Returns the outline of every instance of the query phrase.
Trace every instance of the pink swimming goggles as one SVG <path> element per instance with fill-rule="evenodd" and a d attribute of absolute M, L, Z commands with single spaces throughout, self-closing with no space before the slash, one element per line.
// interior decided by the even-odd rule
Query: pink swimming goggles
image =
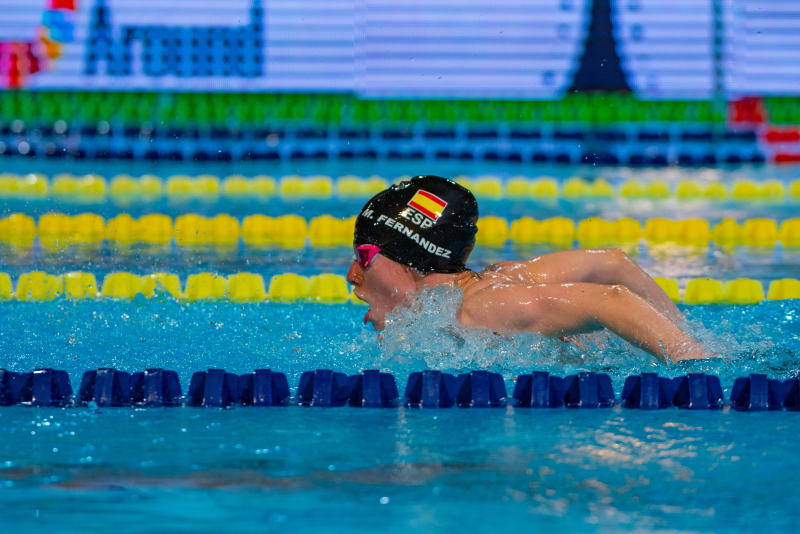
<path fill-rule="evenodd" d="M 373 245 L 362 245 L 357 247 L 356 252 L 357 259 L 356 260 L 361 266 L 362 268 L 366 269 L 370 266 L 373 261 L 375 256 L 379 253 L 381 249 L 377 246 Z"/>

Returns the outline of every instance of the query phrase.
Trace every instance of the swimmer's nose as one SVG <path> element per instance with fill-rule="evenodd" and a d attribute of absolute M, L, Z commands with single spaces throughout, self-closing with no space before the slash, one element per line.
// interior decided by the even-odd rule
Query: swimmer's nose
<path fill-rule="evenodd" d="M 354 261 L 349 270 L 346 278 L 348 283 L 356 287 L 361 287 L 363 283 L 362 269 L 360 265 L 357 261 Z"/>

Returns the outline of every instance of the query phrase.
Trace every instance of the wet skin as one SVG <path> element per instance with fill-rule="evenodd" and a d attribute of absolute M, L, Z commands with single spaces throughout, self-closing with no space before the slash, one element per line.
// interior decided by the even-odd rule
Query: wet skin
<path fill-rule="evenodd" d="M 422 288 L 443 284 L 459 286 L 464 292 L 464 300 L 457 316 L 463 326 L 501 331 L 528 331 L 561 338 L 608 329 L 663 361 L 717 357 L 680 328 L 685 318 L 655 281 L 618 249 L 593 250 L 571 250 L 546 254 L 525 262 L 498 262 L 477 273 L 470 271 L 454 274 L 432 273 L 425 275 L 378 254 L 366 270 L 355 261 L 347 273 L 348 282 L 353 285 L 356 296 L 371 305 L 363 321 L 372 323 L 376 330 L 384 330 L 386 315 L 399 306 L 407 306 Z"/>

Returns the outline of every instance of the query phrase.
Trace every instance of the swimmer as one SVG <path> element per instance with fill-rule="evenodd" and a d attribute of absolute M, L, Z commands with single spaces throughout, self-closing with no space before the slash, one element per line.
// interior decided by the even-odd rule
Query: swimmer
<path fill-rule="evenodd" d="M 477 273 L 465 267 L 477 234 L 478 205 L 471 192 L 452 181 L 436 176 L 418 176 L 381 192 L 368 201 L 357 217 L 354 238 L 356 257 L 346 276 L 356 296 L 370 305 L 364 319 L 380 331 L 385 328 L 385 317 L 397 307 L 409 305 L 420 290 L 440 285 L 458 286 L 465 294 L 457 318 L 464 327 L 504 332 L 535 332 L 569 341 L 569 337 L 607 329 L 662 361 L 677 361 L 717 356 L 678 326 L 686 319 L 656 282 L 618 249 L 570 250 L 546 254 L 527 261 L 502 261 Z"/>

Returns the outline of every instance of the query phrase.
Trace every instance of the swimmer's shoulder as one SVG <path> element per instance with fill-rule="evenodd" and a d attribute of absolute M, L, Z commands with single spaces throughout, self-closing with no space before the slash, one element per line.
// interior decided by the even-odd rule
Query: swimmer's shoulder
<path fill-rule="evenodd" d="M 526 273 L 523 262 L 505 261 L 492 264 L 479 272 L 475 273 L 475 278 L 465 289 L 465 300 L 466 300 L 490 288 L 505 286 L 529 286 L 535 284 Z"/>
<path fill-rule="evenodd" d="M 528 267 L 528 262 L 512 261 L 502 261 L 490 265 L 478 273 L 478 276 L 484 279 L 502 280 L 508 283 L 515 283 L 528 285 L 537 283 L 531 276 Z"/>

